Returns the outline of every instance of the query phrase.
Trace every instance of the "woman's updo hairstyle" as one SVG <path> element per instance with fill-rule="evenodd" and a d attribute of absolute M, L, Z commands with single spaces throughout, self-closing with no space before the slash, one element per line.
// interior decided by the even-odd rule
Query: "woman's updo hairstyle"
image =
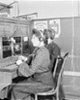
<path fill-rule="evenodd" d="M 52 39 L 53 40 L 55 36 L 55 30 L 51 29 L 48 29 L 48 38 Z"/>

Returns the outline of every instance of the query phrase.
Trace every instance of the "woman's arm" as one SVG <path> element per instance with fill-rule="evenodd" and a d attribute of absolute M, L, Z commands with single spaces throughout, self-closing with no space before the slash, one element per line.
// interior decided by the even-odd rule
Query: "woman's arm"
<path fill-rule="evenodd" d="M 33 58 L 32 62 L 30 66 L 26 63 L 24 61 L 21 65 L 20 63 L 19 71 L 22 75 L 28 77 L 34 74 L 42 64 L 42 63 L 45 59 L 46 53 L 47 52 L 39 50 L 36 55 L 34 59 Z"/>

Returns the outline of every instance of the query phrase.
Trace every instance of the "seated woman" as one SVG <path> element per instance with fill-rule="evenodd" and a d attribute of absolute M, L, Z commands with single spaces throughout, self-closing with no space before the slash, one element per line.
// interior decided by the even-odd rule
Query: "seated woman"
<path fill-rule="evenodd" d="M 18 72 L 20 76 L 24 76 L 28 78 L 29 79 L 25 79 L 25 80 L 20 82 L 13 86 L 12 87 L 11 96 L 11 100 L 31 100 L 30 98 L 30 94 L 33 94 L 39 92 L 47 91 L 53 88 L 54 85 L 55 87 L 53 80 L 52 73 L 49 68 L 50 63 L 50 59 L 48 50 L 47 49 L 44 45 L 44 43 L 42 39 L 39 31 L 35 29 L 33 29 L 32 33 L 32 37 L 31 42 L 32 40 L 33 45 L 37 47 L 33 52 L 33 54 L 31 64 L 28 65 L 27 62 L 23 62 L 19 65 Z"/>
<path fill-rule="evenodd" d="M 57 57 L 61 55 L 61 48 L 54 42 L 55 36 L 56 35 L 55 30 L 51 29 L 44 29 L 43 36 L 44 34 L 44 43 L 48 50 L 49 50 L 51 63 L 50 64 L 50 69 L 53 73 L 55 65 Z M 61 99 L 66 97 L 65 96 L 62 86 L 63 85 L 60 85 L 60 89 L 59 92 L 60 90 L 59 96 L 59 100 L 63 100 Z M 57 76 L 56 79 L 57 81 Z M 53 65 L 54 65 L 54 66 L 53 67 Z M 59 66 L 58 65 L 58 67 L 59 67 Z"/>
<path fill-rule="evenodd" d="M 61 52 L 61 48 L 54 42 L 55 35 L 55 31 L 52 29 L 45 29 L 43 33 L 44 37 L 44 43 L 48 50 L 49 50 L 51 63 L 50 68 L 52 71 L 53 73 L 54 70 L 56 59 L 59 55 L 60 57 Z M 54 64 L 54 68 L 53 66 Z"/>

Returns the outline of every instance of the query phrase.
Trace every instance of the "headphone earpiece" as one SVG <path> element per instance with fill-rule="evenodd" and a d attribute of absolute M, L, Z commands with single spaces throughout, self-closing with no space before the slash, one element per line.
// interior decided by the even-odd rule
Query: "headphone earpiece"
<path fill-rule="evenodd" d="M 39 38 L 40 42 L 43 41 L 43 38 L 41 37 Z"/>

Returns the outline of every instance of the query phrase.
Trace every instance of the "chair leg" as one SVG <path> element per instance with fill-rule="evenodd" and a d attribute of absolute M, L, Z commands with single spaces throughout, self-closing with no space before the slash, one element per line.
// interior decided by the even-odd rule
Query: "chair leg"
<path fill-rule="evenodd" d="M 38 97 L 35 93 L 35 100 L 37 100 L 37 96 Z"/>
<path fill-rule="evenodd" d="M 59 100 L 59 92 L 57 90 L 56 96 L 56 100 Z"/>
<path fill-rule="evenodd" d="M 52 100 L 56 100 L 56 98 L 57 97 L 53 96 Z"/>

